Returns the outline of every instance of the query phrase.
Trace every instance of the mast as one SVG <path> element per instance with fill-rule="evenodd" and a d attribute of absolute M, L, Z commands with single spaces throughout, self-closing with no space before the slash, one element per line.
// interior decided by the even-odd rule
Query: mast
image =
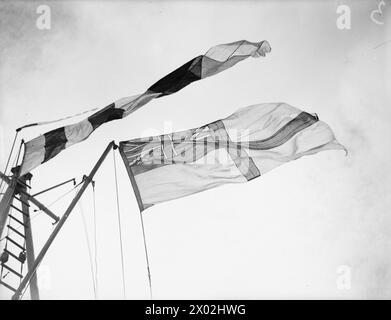
<path fill-rule="evenodd" d="M 26 185 L 27 181 L 31 181 L 32 175 L 31 173 L 28 173 L 20 178 L 22 184 L 19 185 L 21 205 L 22 205 L 24 229 L 25 240 L 26 246 L 26 251 L 28 271 L 32 270 L 33 265 L 35 260 L 34 248 L 31 223 L 29 209 L 29 198 L 27 193 L 27 189 Z M 35 272 L 30 281 L 30 295 L 32 300 L 39 300 L 39 291 L 38 287 L 37 276 Z"/>
<path fill-rule="evenodd" d="M 0 177 L 9 185 L 0 205 L 0 236 L 9 217 L 14 222 L 16 221 L 17 226 L 23 228 L 23 233 L 13 226 L 10 220 L 7 228 L 18 236 L 18 240 L 10 238 L 8 233 L 6 239 L 15 245 L 14 250 L 12 250 L 6 246 L 2 254 L 1 267 L 6 269 L 16 275 L 19 273 L 9 265 L 9 259 L 11 258 L 22 266 L 27 261 L 28 271 L 32 268 L 35 258 L 32 231 L 29 208 L 29 194 L 27 190 L 27 182 L 31 181 L 32 175 L 29 173 L 19 178 L 20 167 L 18 166 L 11 169 L 12 175 L 11 179 L 1 173 Z M 32 300 L 39 300 L 39 292 L 37 280 L 37 276 L 31 277 L 30 286 L 30 295 Z M 2 285 L 13 291 L 15 291 L 11 284 L 8 284 L 1 279 Z M 19 208 L 14 202 L 16 199 L 20 204 Z M 9 214 L 12 207 L 16 213 Z M 18 218 L 14 215 L 18 213 L 22 215 Z M 19 243 L 22 237 L 24 243 Z M 20 252 L 15 252 L 15 250 Z"/>
<path fill-rule="evenodd" d="M 94 176 L 112 148 L 117 148 L 113 140 L 109 144 L 93 168 L 89 175 L 85 177 L 82 185 L 80 189 L 63 215 L 56 225 L 56 226 L 52 233 L 38 255 L 33 264 L 26 275 L 21 282 L 18 288 L 12 297 L 13 300 L 19 300 L 27 284 L 32 282 L 31 281 L 35 275 L 38 267 L 45 256 L 48 250 L 65 223 L 67 219 L 88 186 L 91 182 Z"/>

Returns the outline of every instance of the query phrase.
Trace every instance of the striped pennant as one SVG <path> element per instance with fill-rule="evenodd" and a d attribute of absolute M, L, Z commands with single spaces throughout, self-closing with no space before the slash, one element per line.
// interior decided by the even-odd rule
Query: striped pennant
<path fill-rule="evenodd" d="M 244 108 L 239 110 L 230 116 L 198 128 L 164 135 L 148 137 L 121 142 L 119 148 L 130 178 L 141 211 L 155 204 L 189 195 L 228 183 L 236 183 L 249 181 L 286 162 L 325 150 L 334 149 L 346 150 L 336 139 L 333 132 L 327 124 L 319 120 L 317 116 L 300 110 L 285 103 L 265 103 Z"/>
<path fill-rule="evenodd" d="M 233 66 L 237 63 L 251 56 L 256 57 L 262 56 L 271 51 L 271 47 L 267 41 L 255 43 L 244 40 L 236 42 L 214 46 L 206 54 L 196 57 L 158 81 L 150 87 L 144 93 L 134 96 L 123 98 L 110 104 L 82 121 L 50 131 L 33 139 L 25 144 L 25 151 L 21 171 L 21 176 L 56 156 L 63 150 L 88 138 L 91 133 L 101 125 L 110 121 L 124 118 L 138 109 L 153 99 L 174 93 L 182 89 L 191 83 L 214 75 L 223 71 Z"/>

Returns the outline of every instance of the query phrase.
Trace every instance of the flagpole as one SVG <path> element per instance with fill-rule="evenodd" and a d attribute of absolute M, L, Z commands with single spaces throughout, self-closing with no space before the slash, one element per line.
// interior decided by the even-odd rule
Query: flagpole
<path fill-rule="evenodd" d="M 12 295 L 12 300 L 19 300 L 22 294 L 24 289 L 29 282 L 32 278 L 52 243 L 65 223 L 67 219 L 88 186 L 91 182 L 94 176 L 108 154 L 115 145 L 114 140 L 108 145 L 96 164 L 95 165 L 89 175 L 85 178 L 82 186 L 61 218 L 50 236 L 38 255 L 32 266 L 26 275 L 23 279 L 20 285 L 13 296 Z"/>

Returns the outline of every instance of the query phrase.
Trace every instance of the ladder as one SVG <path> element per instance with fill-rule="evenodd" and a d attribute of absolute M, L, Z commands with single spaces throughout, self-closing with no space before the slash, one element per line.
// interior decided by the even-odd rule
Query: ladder
<path fill-rule="evenodd" d="M 31 180 L 32 174 L 27 174 L 22 177 L 18 177 L 15 170 L 19 168 L 12 168 L 14 175 L 12 178 L 16 182 L 15 187 L 10 195 L 9 208 L 4 224 L 4 246 L 0 253 L 0 284 L 12 292 L 12 294 L 16 293 L 29 267 L 34 261 L 34 250 L 31 226 L 30 211 L 30 203 L 27 191 L 29 187 L 26 182 Z M 39 295 L 36 275 L 34 275 L 30 284 L 30 294 L 32 299 L 39 299 Z"/>
<path fill-rule="evenodd" d="M 0 178 L 8 184 L 8 188 L 0 199 L 0 235 L 6 227 L 8 233 L 6 237 L 7 245 L 4 251 L 1 253 L 0 268 L 1 273 L 7 272 L 7 276 L 2 275 L 0 282 L 0 286 L 5 287 L 15 293 L 12 296 L 12 300 L 18 300 L 22 298 L 26 288 L 30 287 L 31 299 L 39 299 L 36 271 L 42 260 L 77 203 L 80 199 L 110 151 L 119 147 L 112 141 L 108 145 L 90 172 L 88 176 L 80 182 L 81 187 L 65 211 L 61 218 L 53 213 L 51 210 L 34 197 L 38 195 L 73 181 L 76 189 L 76 183 L 74 178 L 61 183 L 32 195 L 26 189 L 31 187 L 25 182 L 31 180 L 32 177 L 31 172 L 19 177 L 20 166 L 11 169 L 13 176 L 7 176 L 0 171 Z M 31 223 L 31 219 L 29 213 L 29 205 L 30 203 L 54 220 L 55 227 L 35 259 Z M 19 282 L 16 291 L 14 286 L 7 279 L 8 275 L 14 275 Z M 11 267 L 11 259 L 17 266 Z M 27 268 L 22 268 L 26 261 Z M 20 204 L 15 203 L 16 199 Z M 12 209 L 11 215 L 8 212 Z"/>
<path fill-rule="evenodd" d="M 25 232 L 28 227 L 22 220 L 30 219 L 28 213 L 23 212 L 17 205 L 15 199 L 23 201 L 14 194 L 14 199 L 11 205 L 10 212 L 8 216 L 8 221 L 5 239 L 5 246 L 0 256 L 0 284 L 15 293 L 23 277 L 23 268 L 26 261 L 26 237 Z M 28 203 L 24 204 L 29 206 Z"/>

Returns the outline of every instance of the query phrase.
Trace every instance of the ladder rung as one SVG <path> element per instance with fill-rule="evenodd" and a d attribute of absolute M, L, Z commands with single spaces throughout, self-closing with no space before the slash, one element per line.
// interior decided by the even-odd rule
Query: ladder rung
<path fill-rule="evenodd" d="M 16 246 L 20 248 L 21 250 L 25 251 L 25 248 L 23 247 L 15 241 L 9 237 L 7 235 L 6 238 L 8 240 Z"/>
<path fill-rule="evenodd" d="M 14 292 L 18 291 L 11 286 L 1 280 L 0 281 L 0 285 L 2 285 L 9 289 L 10 290 Z"/>
<path fill-rule="evenodd" d="M 29 203 L 26 202 L 19 198 L 15 196 L 14 197 L 14 198 L 23 204 L 24 204 L 29 207 L 30 207 Z"/>
<path fill-rule="evenodd" d="M 23 276 L 19 273 L 8 266 L 6 264 L 2 263 L 1 265 L 12 273 L 19 277 L 19 278 L 23 278 Z"/>
<path fill-rule="evenodd" d="M 11 207 L 21 213 L 27 217 L 29 217 L 29 215 L 28 215 L 24 212 L 18 208 L 11 204 L 10 207 Z"/>
<path fill-rule="evenodd" d="M 15 217 L 9 214 L 9 217 L 20 224 L 21 225 L 26 228 L 28 228 L 28 226 L 27 226 L 21 221 Z"/>
<path fill-rule="evenodd" d="M 20 179 L 18 178 L 17 177 L 17 182 L 30 189 L 31 189 L 31 187 Z"/>
<path fill-rule="evenodd" d="M 25 235 L 20 232 L 14 228 L 10 225 L 7 225 L 7 227 L 15 233 L 24 238 L 25 238 Z"/>
<path fill-rule="evenodd" d="M 3 250 L 6 252 L 11 256 L 20 262 L 20 263 L 24 263 L 24 261 L 23 261 L 17 256 L 8 250 L 6 249 Z"/>

